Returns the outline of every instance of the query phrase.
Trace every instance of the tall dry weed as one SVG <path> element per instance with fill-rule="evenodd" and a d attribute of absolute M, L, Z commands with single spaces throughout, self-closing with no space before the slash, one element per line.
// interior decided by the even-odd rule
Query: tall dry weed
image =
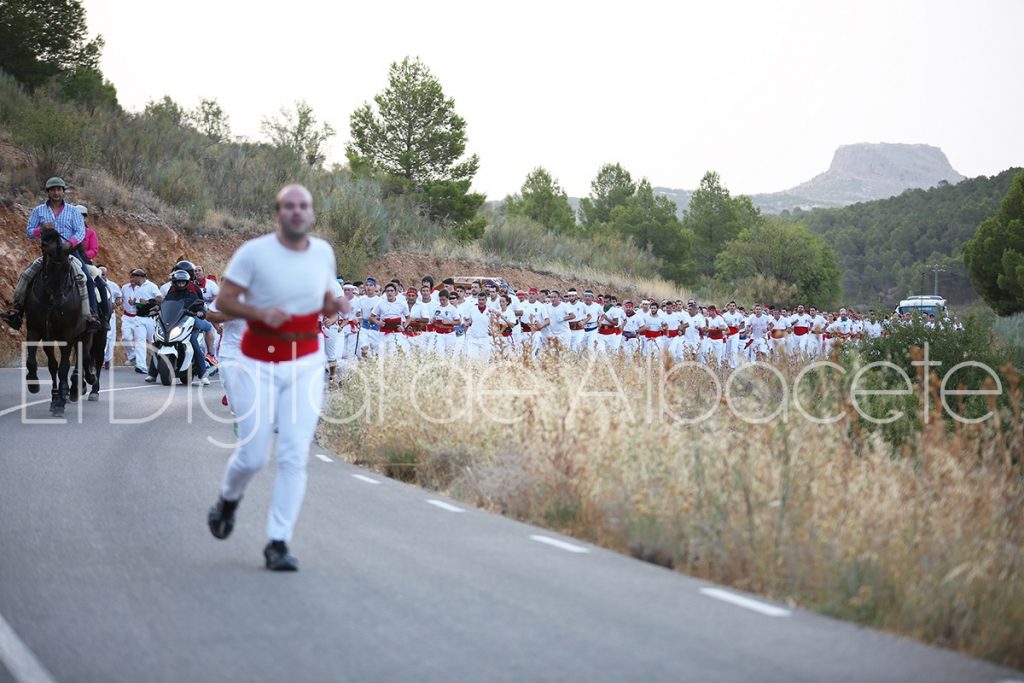
<path fill-rule="evenodd" d="M 857 414 L 834 386 L 820 385 L 802 400 L 828 414 L 841 407 L 839 422 L 817 425 L 801 417 L 785 384 L 794 381 L 798 368 L 783 368 L 783 380 L 766 370 L 747 371 L 743 382 L 733 381 L 729 400 L 718 392 L 728 381 L 727 373 L 657 362 L 608 363 L 574 359 L 546 360 L 511 358 L 487 366 L 397 358 L 361 364 L 329 406 L 333 417 L 323 436 L 353 460 L 517 518 L 556 529 L 659 564 L 808 608 L 1012 665 L 1024 666 L 1024 495 L 1021 472 L 1024 435 L 1020 390 L 1015 378 L 1008 387 L 1014 408 L 978 425 L 952 424 L 937 417 L 923 424 L 912 458 L 895 449 L 878 432 L 861 428 Z"/>

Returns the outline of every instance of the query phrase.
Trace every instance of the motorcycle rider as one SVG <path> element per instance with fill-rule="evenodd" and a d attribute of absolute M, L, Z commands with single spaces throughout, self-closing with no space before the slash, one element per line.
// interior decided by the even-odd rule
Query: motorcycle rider
<path fill-rule="evenodd" d="M 197 295 L 190 274 L 182 269 L 174 271 L 171 275 L 170 286 L 164 298 L 164 302 L 171 301 L 181 301 L 185 309 L 195 315 L 195 320 L 190 342 L 198 369 L 198 374 L 203 386 L 208 386 L 210 382 L 206 373 L 206 362 L 201 352 L 199 344 L 199 333 L 212 331 L 212 325 L 205 318 L 205 306 L 201 295 Z M 156 363 L 161 361 L 155 358 L 149 369 L 149 375 L 146 380 L 147 384 L 156 382 L 157 367 Z"/>

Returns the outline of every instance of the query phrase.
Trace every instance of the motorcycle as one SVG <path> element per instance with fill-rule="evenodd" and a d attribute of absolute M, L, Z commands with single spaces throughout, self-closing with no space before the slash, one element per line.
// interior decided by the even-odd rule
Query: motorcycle
<path fill-rule="evenodd" d="M 193 376 L 199 376 L 199 365 L 191 344 L 191 339 L 195 325 L 195 318 L 203 309 L 202 303 L 194 304 L 192 309 L 186 309 L 184 302 L 176 300 L 165 300 L 161 304 L 155 319 L 154 345 L 156 349 L 151 362 L 156 364 L 156 372 L 163 386 L 169 386 L 174 376 L 183 384 L 188 384 Z"/>

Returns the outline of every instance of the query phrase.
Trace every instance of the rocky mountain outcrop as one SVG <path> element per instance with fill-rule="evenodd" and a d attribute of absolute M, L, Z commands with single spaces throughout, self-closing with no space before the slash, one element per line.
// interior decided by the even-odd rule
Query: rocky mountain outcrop
<path fill-rule="evenodd" d="M 933 187 L 943 182 L 954 184 L 965 178 L 951 166 L 945 154 L 937 147 L 922 144 L 860 143 L 840 146 L 834 154 L 832 162 L 828 170 L 801 184 L 781 192 L 753 195 L 752 201 L 766 213 L 776 213 L 786 209 L 801 208 L 835 207 L 896 196 L 908 189 Z"/>

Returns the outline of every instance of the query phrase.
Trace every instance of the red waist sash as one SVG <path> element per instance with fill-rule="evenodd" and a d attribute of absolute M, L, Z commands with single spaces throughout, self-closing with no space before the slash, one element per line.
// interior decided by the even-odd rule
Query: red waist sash
<path fill-rule="evenodd" d="M 318 312 L 302 316 L 293 316 L 287 320 L 278 328 L 272 328 L 260 322 L 249 321 L 240 345 L 242 353 L 247 357 L 266 362 L 279 362 L 293 360 L 316 352 L 319 348 L 318 333 L 319 327 Z"/>
<path fill-rule="evenodd" d="M 669 338 L 674 338 L 679 336 L 679 330 L 677 329 L 675 330 L 670 330 L 666 331 L 666 336 L 671 337 Z"/>
<path fill-rule="evenodd" d="M 803 326 L 794 326 L 793 330 L 795 335 L 801 336 L 807 334 L 809 330 L 809 327 Z"/>
<path fill-rule="evenodd" d="M 728 329 L 728 333 L 730 336 L 738 333 L 739 329 L 738 327 L 729 326 Z"/>
<path fill-rule="evenodd" d="M 724 340 L 724 335 L 723 331 L 719 330 L 708 330 L 708 338 L 716 340 Z"/>
<path fill-rule="evenodd" d="M 389 334 L 399 332 L 399 326 L 401 322 L 401 318 L 385 318 L 381 327 L 381 331 L 385 334 Z"/>
<path fill-rule="evenodd" d="M 657 338 L 662 336 L 662 331 L 658 330 L 649 330 L 645 329 L 640 331 L 640 334 L 647 338 Z"/>

